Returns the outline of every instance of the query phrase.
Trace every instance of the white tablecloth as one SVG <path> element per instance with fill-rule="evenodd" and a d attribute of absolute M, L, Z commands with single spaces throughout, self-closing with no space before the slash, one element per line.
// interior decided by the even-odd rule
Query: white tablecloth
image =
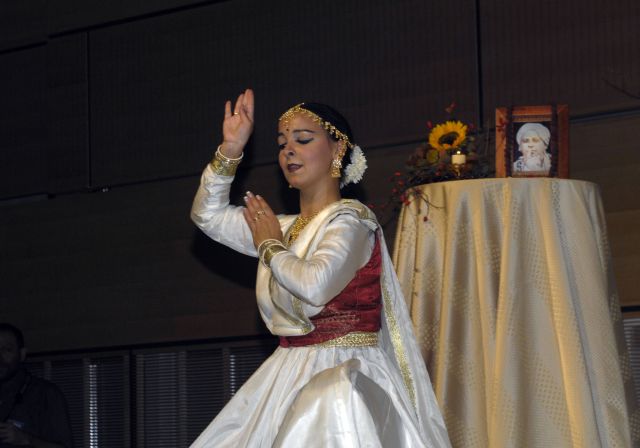
<path fill-rule="evenodd" d="M 611 265 L 599 188 L 588 182 L 545 178 L 527 179 L 504 179 L 463 180 L 418 186 L 424 200 L 415 199 L 401 211 L 393 258 L 409 306 L 416 332 L 454 447 L 615 447 L 640 446 L 638 406 L 634 398 L 627 351 L 624 344 L 620 311 Z"/>

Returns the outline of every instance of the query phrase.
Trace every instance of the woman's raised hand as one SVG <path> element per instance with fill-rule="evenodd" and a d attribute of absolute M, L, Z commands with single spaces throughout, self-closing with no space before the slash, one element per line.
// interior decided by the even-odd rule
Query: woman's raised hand
<path fill-rule="evenodd" d="M 275 239 L 279 241 L 283 241 L 283 236 L 278 219 L 267 202 L 259 195 L 255 195 L 248 191 L 244 199 L 246 207 L 243 211 L 244 217 L 252 233 L 254 243 L 256 248 L 266 239 Z"/>
<path fill-rule="evenodd" d="M 248 89 L 238 96 L 232 111 L 232 104 L 230 100 L 225 103 L 225 112 L 223 124 L 223 141 L 221 151 L 224 156 L 231 158 L 236 158 L 240 156 L 253 130 L 254 122 L 254 95 L 252 89 Z"/>

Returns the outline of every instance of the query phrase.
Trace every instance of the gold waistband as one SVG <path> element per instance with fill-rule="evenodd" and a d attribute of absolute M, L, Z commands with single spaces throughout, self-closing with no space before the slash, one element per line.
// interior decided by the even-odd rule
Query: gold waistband
<path fill-rule="evenodd" d="M 320 343 L 312 346 L 319 347 L 357 347 L 378 346 L 378 332 L 352 332 L 343 336 Z"/>

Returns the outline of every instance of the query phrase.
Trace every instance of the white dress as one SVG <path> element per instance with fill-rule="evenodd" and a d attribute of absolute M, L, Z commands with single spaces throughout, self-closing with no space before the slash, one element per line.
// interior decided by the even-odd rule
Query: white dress
<path fill-rule="evenodd" d="M 382 323 L 376 346 L 330 346 L 279 347 L 246 382 L 191 446 L 201 447 L 450 447 L 449 439 L 422 359 L 414 338 L 404 300 L 378 224 L 370 210 L 357 201 L 342 200 L 328 206 L 311 221 L 287 251 L 275 254 L 268 269 L 259 262 L 256 290 L 258 305 L 265 324 L 275 336 L 298 336 L 310 333 L 315 328 L 309 318 L 319 313 L 327 302 L 340 293 L 371 256 L 376 237 L 380 242 L 382 269 L 380 279 L 383 298 Z M 229 206 L 229 191 L 233 177 L 217 175 L 207 165 L 193 204 L 192 219 L 209 237 L 242 253 L 257 257 L 252 236 L 242 214 L 242 207 Z M 294 221 L 295 216 L 279 216 L 284 234 Z"/>

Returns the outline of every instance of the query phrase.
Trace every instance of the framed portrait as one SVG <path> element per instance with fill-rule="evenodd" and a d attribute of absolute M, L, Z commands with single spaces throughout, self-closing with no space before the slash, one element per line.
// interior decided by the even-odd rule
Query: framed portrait
<path fill-rule="evenodd" d="M 524 106 L 500 107 L 496 109 L 496 177 L 556 177 L 569 178 L 568 153 L 569 140 L 568 135 L 568 105 L 543 105 L 541 106 Z"/>

